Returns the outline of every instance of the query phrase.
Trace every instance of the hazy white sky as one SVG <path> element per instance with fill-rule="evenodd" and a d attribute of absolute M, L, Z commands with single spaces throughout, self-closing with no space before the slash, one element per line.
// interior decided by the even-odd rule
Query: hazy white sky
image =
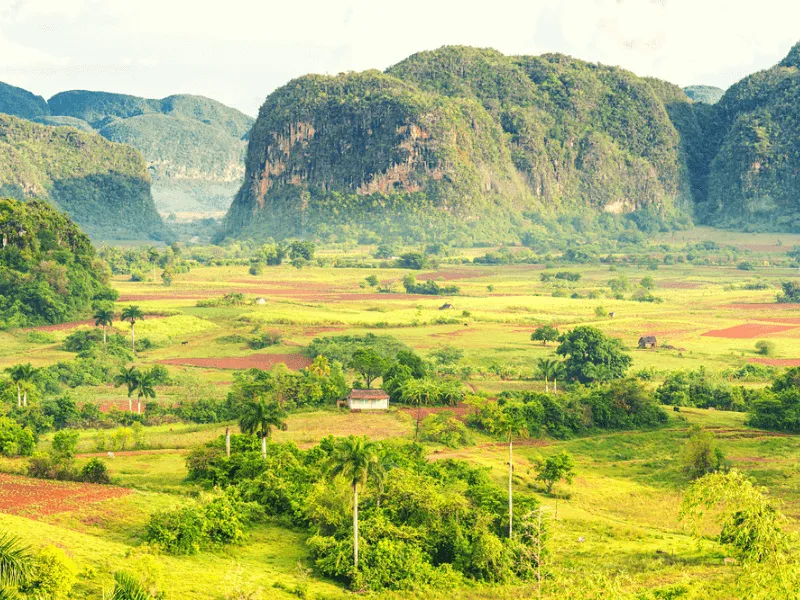
<path fill-rule="evenodd" d="M 685 86 L 696 82 L 726 87 L 750 72 L 776 64 L 800 38 L 800 3 L 793 0 L 493 0 L 487 2 L 438 0 L 212 0 L 0 0 L 0 80 L 48 97 L 66 89 L 91 89 L 158 97 L 180 92 L 206 95 L 254 115 L 269 92 L 294 77 L 311 72 L 326 73 L 387 67 L 418 51 L 452 43 L 495 48 L 507 54 L 567 53 L 588 60 L 623 66 L 639 74 L 657 76 Z"/>

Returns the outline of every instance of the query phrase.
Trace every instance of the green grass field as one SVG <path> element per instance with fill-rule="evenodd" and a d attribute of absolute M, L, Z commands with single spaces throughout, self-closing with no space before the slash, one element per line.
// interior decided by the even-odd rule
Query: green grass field
<path fill-rule="evenodd" d="M 155 347 L 138 355 L 136 365 L 149 366 L 166 360 L 177 385 L 157 389 L 159 402 L 171 403 L 205 397 L 225 398 L 236 370 L 192 365 L 192 359 L 228 359 L 226 366 L 253 354 L 296 356 L 314 337 L 371 332 L 392 335 L 424 355 L 445 344 L 464 350 L 461 367 L 470 367 L 465 385 L 492 395 L 505 390 L 544 390 L 544 382 L 533 378 L 538 358 L 555 356 L 555 343 L 544 346 L 529 339 L 537 324 L 553 323 L 562 330 L 586 322 L 623 341 L 633 357 L 632 371 L 653 370 L 655 386 L 669 370 L 704 368 L 715 373 L 757 360 L 756 340 L 770 340 L 776 345 L 775 360 L 800 360 L 800 305 L 775 305 L 779 283 L 797 275 L 790 270 L 763 265 L 800 239 L 794 236 L 753 236 L 715 233 L 727 244 L 750 249 L 760 262 L 755 271 L 684 264 L 662 265 L 656 270 L 626 266 L 589 265 L 556 269 L 580 272 L 582 279 L 564 288 L 585 298 L 553 297 L 554 287 L 540 280 L 541 266 L 443 266 L 424 275 L 461 286 L 461 294 L 451 298 L 410 296 L 401 292 L 402 270 L 270 267 L 260 276 L 248 276 L 247 267 L 202 267 L 176 277 L 171 287 L 115 278 L 121 305 L 137 304 L 149 316 L 135 325 L 137 338 L 149 338 Z M 724 550 L 711 540 L 695 541 L 678 520 L 679 503 L 688 482 L 679 467 L 679 455 L 692 423 L 713 431 L 733 466 L 745 472 L 781 501 L 795 531 L 800 517 L 800 439 L 747 429 L 743 414 L 684 408 L 662 429 L 649 432 L 622 432 L 568 440 L 523 440 L 517 445 L 515 488 L 536 493 L 554 518 L 550 569 L 575 586 L 545 592 L 551 598 L 581 597 L 579 581 L 594 581 L 607 599 L 693 582 L 692 598 L 727 598 L 738 567 L 723 564 Z M 189 557 L 154 555 L 142 544 L 141 532 L 151 512 L 193 501 L 203 490 L 185 481 L 187 451 L 224 433 L 225 424 L 205 425 L 171 424 L 146 428 L 142 449 L 116 453 L 108 462 L 115 485 L 131 490 L 127 495 L 52 514 L 0 514 L 0 527 L 36 546 L 51 544 L 64 549 L 80 568 L 74 598 L 99 598 L 111 588 L 113 571 L 141 566 L 155 571 L 172 599 L 222 599 L 232 588 L 254 591 L 252 598 L 296 598 L 307 586 L 309 598 L 341 598 L 350 593 L 310 571 L 304 533 L 275 522 L 254 527 L 244 545 Z M 414 418 L 399 409 L 380 414 L 357 414 L 332 409 L 292 414 L 286 431 L 276 432 L 275 439 L 308 448 L 327 435 L 364 434 L 376 439 L 413 438 Z M 0 332 L 0 369 L 23 361 L 42 366 L 76 356 L 61 349 L 61 341 L 75 329 L 60 328 L 37 338 L 26 331 Z M 456 450 L 429 445 L 430 459 L 456 457 L 490 468 L 500 486 L 507 476 L 507 446 L 479 435 L 475 445 Z M 566 450 L 576 457 L 578 476 L 572 485 L 558 485 L 555 497 L 542 494 L 534 480 L 530 459 Z M 644 276 L 655 278 L 659 304 L 614 299 L 606 282 L 625 274 L 634 287 Z M 82 386 L 69 391 L 78 401 L 127 408 L 125 391 L 105 386 Z M 257 328 L 281 332 L 281 344 L 258 351 L 224 339 L 234 334 L 248 335 Z M 440 597 L 477 598 L 530 598 L 532 587 L 476 588 Z M 203 308 L 196 303 L 235 291 L 266 300 L 265 305 Z M 96 451 L 97 430 L 80 431 L 79 463 Z M 395 294 L 378 294 L 359 284 L 373 273 L 384 285 L 394 281 Z M 638 350 L 635 345 L 642 335 L 656 335 L 660 345 L 675 349 Z M 749 324 L 746 338 L 702 334 Z M 24 468 L 24 459 L 1 459 L 0 470 L 13 474 Z M 708 230 L 678 233 L 681 241 L 707 240 Z M 764 281 L 769 288 L 749 291 L 744 285 Z M 115 322 L 114 329 L 129 335 L 130 325 Z M 52 434 L 40 440 L 40 450 L 48 449 Z M 598 306 L 615 316 L 596 316 Z M 446 301 L 455 308 L 439 310 Z"/>

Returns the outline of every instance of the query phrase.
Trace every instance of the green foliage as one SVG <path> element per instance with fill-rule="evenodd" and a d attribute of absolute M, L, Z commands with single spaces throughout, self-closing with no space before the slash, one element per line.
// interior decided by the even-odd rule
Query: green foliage
<path fill-rule="evenodd" d="M 164 238 L 166 231 L 153 203 L 146 166 L 140 154 L 131 147 L 113 144 L 98 136 L 63 127 L 47 127 L 2 114 L 0 123 L 0 197 L 12 197 L 20 200 L 47 199 L 69 214 L 71 218 L 93 237 L 106 237 L 118 239 Z"/>
<path fill-rule="evenodd" d="M 623 378 L 632 361 L 631 357 L 624 353 L 622 343 L 617 339 L 606 336 L 602 331 L 590 326 L 579 326 L 559 338 L 560 344 L 556 351 L 560 355 L 565 357 L 564 364 L 565 374 L 569 380 L 585 383 L 596 381 L 604 381 Z"/>
<path fill-rule="evenodd" d="M 68 217 L 44 202 L 32 201 L 25 203 L 13 200 L 0 200 L 0 237 L 6 240 L 6 245 L 0 249 L 0 327 L 14 327 L 63 322 L 88 316 L 94 300 L 117 296 L 108 286 L 108 271 L 98 258 L 89 240 Z"/>
<path fill-rule="evenodd" d="M 719 528 L 719 541 L 733 549 L 746 563 L 777 563 L 788 554 L 792 539 L 783 529 L 787 518 L 776 509 L 767 497 L 764 489 L 757 487 L 739 471 L 731 470 L 730 472 L 709 474 L 695 482 L 686 493 L 681 506 L 681 518 L 687 521 L 695 535 L 699 535 L 699 530 L 703 523 L 703 517 L 708 513 Z"/>
<path fill-rule="evenodd" d="M 473 439 L 467 427 L 450 411 L 443 411 L 437 413 L 431 414 L 424 419 L 420 426 L 420 439 L 423 441 L 439 443 L 451 448 L 457 448 L 473 444 Z"/>
<path fill-rule="evenodd" d="M 282 335 L 279 330 L 274 330 L 261 333 L 253 338 L 247 340 L 247 345 L 252 349 L 261 349 L 272 346 L 277 345 L 281 343 Z"/>
<path fill-rule="evenodd" d="M 713 86 L 701 85 L 694 85 L 683 88 L 683 90 L 690 99 L 695 102 L 701 102 L 707 104 L 712 105 L 719 101 L 724 94 L 724 90 Z"/>
<path fill-rule="evenodd" d="M 407 293 L 411 294 L 432 295 L 457 295 L 460 291 L 459 287 L 454 285 L 448 286 L 440 286 L 434 279 L 428 279 L 421 283 L 417 281 L 414 275 L 408 274 L 403 279 L 403 286 Z"/>
<path fill-rule="evenodd" d="M 80 477 L 82 481 L 89 483 L 100 484 L 110 484 L 111 480 L 106 463 L 95 457 L 89 460 L 81 469 Z"/>
<path fill-rule="evenodd" d="M 532 333 L 531 338 L 532 341 L 541 341 L 544 346 L 546 346 L 547 342 L 556 341 L 559 336 L 558 331 L 553 325 L 543 325 L 536 328 L 536 330 Z"/>
<path fill-rule="evenodd" d="M 153 514 L 148 522 L 145 535 L 147 541 L 159 547 L 168 553 L 179 555 L 189 555 L 198 553 L 204 538 L 204 528 L 205 524 L 202 512 L 194 507 L 184 507 L 184 508 L 167 511 L 160 511 Z"/>
<path fill-rule="evenodd" d="M 711 432 L 702 430 L 698 427 L 690 428 L 690 434 L 684 445 L 681 456 L 681 468 L 691 480 L 699 478 L 710 473 L 727 470 L 727 462 L 723 453 L 715 443 L 715 435 Z"/>
<path fill-rule="evenodd" d="M 47 115 L 49 111 L 46 101 L 41 96 L 37 96 L 26 90 L 7 84 L 0 82 L 0 113 L 18 116 L 27 119 L 31 119 L 42 116 Z"/>
<path fill-rule="evenodd" d="M 767 340 L 760 340 L 755 343 L 756 352 L 761 355 L 766 356 L 772 356 L 776 354 L 777 349 L 775 343 L 771 341 Z"/>
<path fill-rule="evenodd" d="M 781 283 L 783 292 L 777 295 L 777 303 L 800 303 L 800 283 L 793 281 Z"/>
<path fill-rule="evenodd" d="M 575 476 L 575 462 L 573 457 L 564 450 L 560 453 L 546 458 L 538 458 L 533 461 L 533 465 L 536 472 L 536 480 L 544 483 L 548 494 L 552 494 L 553 486 L 560 481 L 564 480 L 567 484 L 571 484 Z"/>
<path fill-rule="evenodd" d="M 379 335 L 368 333 L 362 336 L 333 336 L 321 338 L 316 338 L 303 350 L 303 354 L 312 359 L 322 355 L 331 362 L 337 361 L 342 364 L 349 364 L 356 350 L 369 348 L 385 359 L 394 359 L 400 351 L 409 350 L 406 345 L 389 335 Z"/>
<path fill-rule="evenodd" d="M 253 398 L 278 399 L 286 410 L 302 407 L 333 405 L 346 394 L 349 389 L 346 383 L 342 366 L 337 360 L 328 363 L 324 369 L 315 369 L 314 363 L 307 369 L 292 371 L 278 365 L 268 372 L 255 369 L 235 375 L 234 385 L 228 395 L 225 406 L 220 406 L 214 409 L 221 419 L 226 415 L 235 418 L 244 403 Z"/>
<path fill-rule="evenodd" d="M 21 592 L 32 598 L 46 598 L 50 600 L 65 600 L 69 597 L 77 578 L 77 567 L 72 560 L 68 558 L 62 549 L 51 546 L 46 546 L 33 555 L 29 575 L 20 587 Z"/>
<path fill-rule="evenodd" d="M 702 369 L 695 371 L 677 371 L 667 374 L 663 382 L 655 391 L 656 398 L 663 404 L 678 406 L 694 406 L 704 408 L 712 408 L 726 410 L 745 411 L 753 398 L 758 392 L 738 386 L 732 386 L 727 382 L 719 380 Z"/>
<path fill-rule="evenodd" d="M 36 439 L 33 431 L 27 427 L 23 427 L 15 421 L 6 417 L 0 417 L 0 453 L 4 456 L 28 456 L 32 455 L 36 444 Z"/>

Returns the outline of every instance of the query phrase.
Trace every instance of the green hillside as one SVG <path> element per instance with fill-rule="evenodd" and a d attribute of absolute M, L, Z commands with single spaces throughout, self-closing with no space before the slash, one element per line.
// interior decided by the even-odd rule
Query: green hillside
<path fill-rule="evenodd" d="M 9 114 L 31 119 L 49 114 L 47 103 L 42 97 L 37 96 L 26 90 L 0 82 L 0 113 Z"/>
<path fill-rule="evenodd" d="M 68 216 L 58 211 L 46 202 L 35 200 L 25 202 L 9 199 L 0 199 L 0 236 L 3 242 L 0 252 L 0 328 L 63 322 L 88 316 L 94 301 L 116 299 L 117 294 L 107 286 L 110 273 L 105 265 L 97 256 L 89 239 Z"/>
<path fill-rule="evenodd" d="M 699 85 L 694 85 L 683 88 L 683 90 L 688 97 L 693 101 L 712 105 L 717 103 L 722 97 L 726 91 L 713 86 Z"/>
<path fill-rule="evenodd" d="M 781 63 L 770 69 L 753 74 L 732 86 L 705 117 L 705 159 L 698 176 L 704 179 L 708 195 L 697 197 L 696 214 L 701 221 L 717 226 L 755 230 L 800 231 L 800 92 L 800 43 Z"/>
<path fill-rule="evenodd" d="M 137 239 L 165 236 L 164 226 L 155 208 L 150 192 L 150 183 L 146 165 L 139 152 L 129 146 L 112 143 L 97 135 L 80 132 L 71 128 L 45 126 L 6 115 L 0 115 L 0 196 L 21 199 L 47 199 L 66 212 L 92 237 L 110 239 Z"/>
<path fill-rule="evenodd" d="M 49 100 L 50 112 L 60 118 L 80 119 L 108 139 L 133 146 L 142 152 L 148 163 L 153 182 L 153 197 L 161 211 L 192 211 L 223 210 L 228 208 L 241 183 L 244 172 L 245 138 L 253 122 L 252 118 L 211 99 L 188 95 L 176 95 L 161 99 L 147 99 L 128 95 L 85 91 L 69 91 L 58 94 Z"/>
<path fill-rule="evenodd" d="M 571 211 L 622 215 L 641 212 L 657 222 L 687 221 L 692 200 L 685 148 L 663 102 L 647 81 L 623 70 L 586 63 L 563 56 L 507 57 L 493 50 L 449 47 L 414 55 L 382 74 L 376 71 L 332 77 L 308 76 L 291 82 L 268 97 L 251 133 L 245 182 L 226 220 L 227 235 L 289 236 L 365 227 L 382 234 L 408 234 L 420 238 L 457 235 L 477 241 L 513 240 L 534 218 L 551 217 Z"/>

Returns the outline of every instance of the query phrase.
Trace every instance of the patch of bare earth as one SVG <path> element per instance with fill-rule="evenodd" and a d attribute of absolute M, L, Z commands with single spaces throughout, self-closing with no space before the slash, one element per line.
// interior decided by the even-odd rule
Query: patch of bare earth
<path fill-rule="evenodd" d="M 120 497 L 129 494 L 130 490 L 119 487 L 82 483 L 48 481 L 7 474 L 0 474 L 0 512 L 24 516 L 32 518 L 74 510 L 89 504 Z"/>
<path fill-rule="evenodd" d="M 713 330 L 702 334 L 702 336 L 723 338 L 736 339 L 749 339 L 790 330 L 796 328 L 796 325 L 769 325 L 754 323 L 748 323 L 720 330 Z"/>
<path fill-rule="evenodd" d="M 312 362 L 307 358 L 298 354 L 253 354 L 248 356 L 240 357 L 180 358 L 164 359 L 157 362 L 163 364 L 204 367 L 220 369 L 227 369 L 242 370 L 254 368 L 264 370 L 269 370 L 277 364 L 284 363 L 289 369 L 298 370 L 309 366 Z"/>

